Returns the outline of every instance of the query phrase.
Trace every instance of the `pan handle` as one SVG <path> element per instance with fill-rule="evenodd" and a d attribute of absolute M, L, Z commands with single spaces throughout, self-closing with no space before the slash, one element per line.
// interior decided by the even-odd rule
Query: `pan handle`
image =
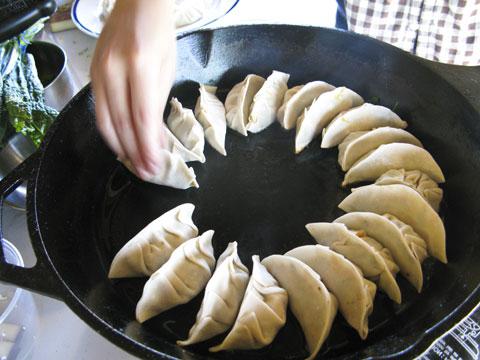
<path fill-rule="evenodd" d="M 438 74 L 459 91 L 462 95 L 466 97 L 476 110 L 480 113 L 480 66 L 464 66 L 448 64 L 430 61 L 425 59 L 419 58 L 419 60 L 436 73 Z"/>
<path fill-rule="evenodd" d="M 42 244 L 36 244 L 39 246 L 34 246 L 37 261 L 34 267 L 28 268 L 17 266 L 6 262 L 3 247 L 4 246 L 0 246 L 0 280 L 30 290 L 52 297 L 60 299 L 62 296 L 60 282 L 59 278 L 55 274 L 54 270 L 49 263 L 48 258 Z M 26 180 L 28 179 L 36 167 L 38 156 L 38 152 L 32 155 L 0 181 L 0 236 L 3 240 L 3 231 L 2 227 L 3 221 L 3 209 L 4 199 Z"/>

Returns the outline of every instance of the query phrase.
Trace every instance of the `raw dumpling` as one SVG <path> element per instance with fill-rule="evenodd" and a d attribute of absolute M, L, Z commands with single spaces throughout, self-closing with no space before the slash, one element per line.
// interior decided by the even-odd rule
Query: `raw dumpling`
<path fill-rule="evenodd" d="M 369 131 L 351 132 L 338 146 L 338 161 L 343 171 L 347 171 L 356 161 L 368 153 L 374 150 L 382 144 L 395 143 L 408 143 L 419 147 L 423 147 L 420 141 L 414 136 L 405 130 L 391 127 L 382 127 Z"/>
<path fill-rule="evenodd" d="M 384 214 L 383 216 L 391 222 L 399 229 L 407 243 L 414 255 L 418 260 L 421 264 L 428 256 L 428 251 L 426 241 L 418 234 L 414 231 L 412 227 L 404 223 L 394 216 L 390 214 Z"/>
<path fill-rule="evenodd" d="M 158 185 L 162 185 L 179 189 L 186 189 L 192 187 L 198 188 L 199 186 L 196 180 L 196 176 L 193 168 L 188 167 L 184 160 L 179 155 L 173 154 L 164 149 L 159 149 L 159 161 L 162 165 L 160 171 L 151 178 L 145 181 Z M 129 160 L 122 161 L 122 164 L 131 172 L 137 176 L 136 172 Z"/>
<path fill-rule="evenodd" d="M 196 102 L 195 111 L 195 116 L 201 124 L 204 130 L 205 137 L 210 145 L 221 154 L 225 156 L 226 154 L 225 146 L 226 126 L 226 120 L 225 109 L 222 102 L 215 95 L 217 88 L 216 86 L 200 85 L 199 89 L 200 95 Z"/>
<path fill-rule="evenodd" d="M 283 108 L 283 112 L 284 112 L 286 103 L 299 91 L 303 88 L 304 85 L 297 85 L 287 90 L 284 95 L 282 105 L 279 109 L 280 112 L 282 108 Z M 280 113 L 283 116 L 284 113 Z M 279 112 L 277 112 L 277 116 L 279 113 Z"/>
<path fill-rule="evenodd" d="M 344 215 L 336 219 L 334 223 L 343 223 L 350 229 L 363 231 L 369 236 L 375 239 L 389 250 L 402 275 L 420 292 L 423 284 L 423 275 L 421 265 L 426 256 L 426 243 L 415 233 L 411 227 L 405 224 L 401 225 L 399 220 L 395 218 L 396 222 L 392 221 L 393 216 L 389 215 L 384 216 L 369 212 L 353 212 Z"/>
<path fill-rule="evenodd" d="M 394 185 L 370 185 L 357 188 L 339 204 L 339 207 L 346 212 L 361 211 L 367 211 L 379 214 L 390 214 L 396 217 L 403 222 L 409 225 L 426 241 L 428 249 L 428 253 L 442 262 L 447 263 L 446 249 L 445 230 L 442 220 L 429 204 L 416 191 L 405 185 L 396 184 Z"/>
<path fill-rule="evenodd" d="M 196 161 L 205 161 L 205 157 L 199 156 L 185 147 L 175 136 L 169 129 L 168 127 L 164 127 L 165 141 L 165 145 L 166 143 L 165 149 L 171 153 L 180 156 L 185 162 Z"/>
<path fill-rule="evenodd" d="M 308 245 L 298 247 L 289 251 L 285 255 L 298 259 L 306 264 L 319 274 L 322 280 L 328 288 L 338 300 L 339 309 L 345 319 L 358 333 L 363 340 L 368 336 L 368 317 L 371 313 L 373 309 L 373 301 L 376 291 L 376 285 L 368 280 L 364 279 L 360 270 L 342 255 L 336 253 L 325 246 L 317 245 Z"/>
<path fill-rule="evenodd" d="M 231 327 L 235 320 L 246 289 L 249 277 L 248 269 L 244 266 L 239 257 L 237 251 L 237 243 L 232 241 L 218 259 L 215 271 L 205 289 L 205 294 L 199 311 L 197 314 L 196 321 L 190 330 L 188 339 L 183 341 L 177 341 L 178 345 L 185 346 L 204 341 L 224 332 Z"/>
<path fill-rule="evenodd" d="M 227 126 L 245 136 L 248 136 L 246 127 L 248 123 L 249 112 L 254 97 L 266 80 L 259 75 L 250 74 L 241 82 L 237 84 L 231 89 L 226 98 L 225 105 Z"/>
<path fill-rule="evenodd" d="M 186 241 L 198 235 L 198 230 L 192 220 L 192 214 L 195 208 L 193 204 L 185 203 L 174 208 L 168 211 L 150 223 L 123 246 L 113 259 L 108 276 L 110 278 L 120 278 L 129 277 L 150 276 L 164 264 L 169 258 L 174 249 Z"/>
<path fill-rule="evenodd" d="M 306 84 L 298 89 L 295 87 L 287 91 L 287 93 L 291 91 L 291 97 L 282 105 L 277 113 L 277 118 L 284 129 L 291 129 L 296 126 L 297 120 L 307 106 L 310 106 L 313 101 L 324 92 L 333 90 L 334 86 L 322 81 L 314 81 Z"/>
<path fill-rule="evenodd" d="M 277 119 L 282 125 L 282 120 L 285 114 L 285 109 L 286 105 L 291 98 L 302 89 L 304 85 L 297 85 L 287 90 L 284 95 L 283 99 L 282 104 L 278 110 L 277 113 Z"/>
<path fill-rule="evenodd" d="M 311 359 L 315 358 L 329 333 L 337 311 L 337 300 L 326 288 L 322 282 L 320 276 L 308 266 L 304 263 L 292 257 L 279 255 L 272 255 L 262 260 L 262 263 L 288 293 L 289 301 L 289 305 L 303 330 L 310 355 L 307 359 Z"/>
<path fill-rule="evenodd" d="M 402 184 L 410 187 L 415 190 L 431 205 L 434 210 L 438 212 L 443 196 L 443 190 L 439 188 L 436 182 L 431 179 L 428 175 L 418 170 L 407 171 L 404 169 L 391 169 L 379 177 L 374 184 L 381 185 Z"/>
<path fill-rule="evenodd" d="M 248 132 L 257 133 L 263 130 L 275 121 L 276 113 L 281 104 L 284 95 L 288 88 L 287 83 L 290 75 L 279 71 L 273 71 L 271 75 L 266 80 L 261 88 L 254 96 L 248 120 L 247 128 Z"/>
<path fill-rule="evenodd" d="M 397 303 L 401 303 L 401 292 L 395 280 L 395 276 L 399 269 L 392 259 L 389 251 L 373 239 L 366 237 L 363 232 L 364 238 L 359 237 L 363 234 L 351 232 L 344 224 L 338 223 L 329 223 L 322 222 L 306 224 L 306 228 L 319 244 L 327 246 L 336 252 L 342 255 L 360 268 L 366 278 L 375 282 L 391 299 Z"/>
<path fill-rule="evenodd" d="M 215 261 L 212 244 L 212 238 L 215 231 L 209 230 L 198 237 L 188 240 L 174 250 L 170 258 L 160 269 L 155 272 L 145 284 L 142 295 L 136 307 L 136 318 L 138 322 L 142 323 L 151 318 L 178 305 L 187 303 L 202 291 L 211 276 Z"/>
<path fill-rule="evenodd" d="M 244 298 L 241 305 L 238 316 L 232 329 L 221 344 L 209 349 L 213 352 L 225 350 L 233 350 L 240 349 L 244 350 L 257 349 L 267 346 L 272 342 L 280 329 L 285 325 L 286 319 L 286 309 L 288 301 L 288 297 L 287 293 L 260 262 L 258 255 L 252 256 L 253 267 L 252 274 L 249 281 Z"/>
<path fill-rule="evenodd" d="M 393 169 L 420 170 L 428 175 L 437 182 L 444 182 L 445 178 L 440 168 L 428 151 L 411 144 L 398 143 L 381 145 L 375 150 L 371 152 L 354 164 L 345 175 L 342 186 L 346 186 L 353 183 L 371 180 L 372 181 L 377 179 L 383 174 L 389 170 Z"/>
<path fill-rule="evenodd" d="M 399 116 L 389 109 L 383 106 L 367 103 L 340 114 L 336 117 L 324 131 L 321 147 L 324 148 L 329 148 L 339 144 L 352 132 L 369 130 L 380 127 L 386 126 L 403 129 L 407 127 L 407 122 L 401 120 Z"/>
<path fill-rule="evenodd" d="M 295 152 L 299 153 L 316 137 L 321 133 L 323 128 L 329 124 L 335 116 L 341 112 L 362 104 L 363 100 L 361 96 L 346 87 L 340 87 L 333 90 L 322 93 L 319 97 L 315 99 L 309 108 L 304 110 L 304 113 L 298 118 L 296 126 Z"/>
<path fill-rule="evenodd" d="M 176 98 L 172 98 L 170 102 L 171 109 L 166 121 L 168 126 L 171 131 L 186 148 L 196 155 L 200 162 L 205 162 L 204 149 L 205 139 L 203 129 L 197 120 L 196 120 L 192 110 L 183 108 L 181 103 Z"/>

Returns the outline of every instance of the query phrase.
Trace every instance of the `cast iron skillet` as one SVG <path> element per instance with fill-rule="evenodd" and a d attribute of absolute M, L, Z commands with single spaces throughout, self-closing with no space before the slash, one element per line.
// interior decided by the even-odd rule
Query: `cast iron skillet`
<path fill-rule="evenodd" d="M 283 131 L 276 123 L 260 134 L 246 138 L 228 130 L 226 146 L 228 157 L 223 157 L 206 146 L 206 165 L 194 164 L 201 189 L 181 191 L 144 183 L 131 176 L 117 161 L 98 136 L 94 121 L 94 104 L 90 87 L 86 87 L 63 110 L 39 151 L 0 183 L 0 192 L 5 196 L 24 180 L 28 180 L 27 210 L 29 230 L 38 261 L 34 268 L 26 269 L 3 263 L 0 269 L 0 279 L 61 299 L 86 322 L 109 340 L 138 356 L 153 359 L 174 357 L 188 359 L 224 358 L 253 359 L 279 358 L 299 359 L 307 355 L 302 334 L 292 315 L 271 346 L 259 351 L 213 354 L 207 353 L 208 346 L 219 342 L 222 337 L 184 350 L 175 345 L 175 340 L 186 336 L 200 304 L 202 294 L 189 304 L 171 310 L 142 325 L 134 320 L 134 309 L 145 279 L 109 281 L 106 274 L 113 256 L 124 243 L 150 221 L 174 206 L 188 201 L 196 205 L 194 219 L 201 231 L 215 229 L 214 245 L 217 256 L 229 241 L 238 240 L 241 258 L 251 268 L 250 256 L 282 253 L 298 245 L 314 243 L 303 226 L 310 221 L 330 221 L 342 213 L 336 207 L 349 191 L 340 188 L 342 174 L 336 162 L 337 149 L 321 150 L 317 139 L 299 156 L 293 155 L 294 133 Z M 274 69 L 291 73 L 290 86 L 317 79 L 352 88 L 366 99 L 392 108 L 410 123 L 409 130 L 421 139 L 446 174 L 445 197 L 441 212 L 447 231 L 448 266 L 430 259 L 424 263 L 425 286 L 421 295 L 417 293 L 399 276 L 404 302 L 399 307 L 378 292 L 370 322 L 370 335 L 363 342 L 339 315 L 321 353 L 326 358 L 364 358 L 412 357 L 424 351 L 429 344 L 467 314 L 480 300 L 479 282 L 480 278 L 480 189 L 476 184 L 480 170 L 480 102 L 477 97 L 480 77 L 479 68 L 464 68 L 435 64 L 417 58 L 386 44 L 362 36 L 327 29 L 277 25 L 233 27 L 195 32 L 178 40 L 178 75 L 172 94 L 192 108 L 198 91 L 196 82 L 218 84 L 221 99 L 231 87 L 251 72 L 267 76 Z"/>

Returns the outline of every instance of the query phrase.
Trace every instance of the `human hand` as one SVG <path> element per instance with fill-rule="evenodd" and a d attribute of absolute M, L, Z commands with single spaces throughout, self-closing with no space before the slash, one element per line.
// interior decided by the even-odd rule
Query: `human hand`
<path fill-rule="evenodd" d="M 176 53 L 176 40 L 174 22 L 174 0 L 118 0 L 99 38 L 92 61 L 91 70 L 92 86 L 96 102 L 97 127 L 105 140 L 114 152 L 123 160 L 130 160 L 138 175 L 145 180 L 152 177 L 162 165 L 158 156 L 158 150 L 163 144 L 163 112 L 175 75 Z"/>

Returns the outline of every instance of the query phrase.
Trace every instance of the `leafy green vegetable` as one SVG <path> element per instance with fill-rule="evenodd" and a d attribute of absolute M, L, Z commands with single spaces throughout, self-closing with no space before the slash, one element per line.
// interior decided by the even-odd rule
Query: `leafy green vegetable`
<path fill-rule="evenodd" d="M 25 54 L 17 64 L 13 71 L 4 78 L 2 95 L 3 99 L 3 105 L 7 112 L 10 125 L 18 132 L 30 137 L 36 146 L 39 146 L 47 130 L 58 114 L 55 110 L 45 105 L 43 93 L 43 87 L 38 78 L 33 57 L 31 54 Z"/>
<path fill-rule="evenodd" d="M 58 114 L 56 110 L 45 105 L 44 98 L 44 89 L 38 77 L 34 59 L 31 54 L 26 53 L 26 48 L 36 35 L 43 27 L 46 19 L 42 19 L 18 36 L 0 44 L 0 62 L 2 69 L 9 59 L 9 54 L 12 50 L 18 52 L 19 56 L 17 61 L 12 71 L 0 78 L 0 147 L 4 144 L 13 131 L 19 132 L 31 138 L 35 145 L 39 146 L 47 130 Z"/>

